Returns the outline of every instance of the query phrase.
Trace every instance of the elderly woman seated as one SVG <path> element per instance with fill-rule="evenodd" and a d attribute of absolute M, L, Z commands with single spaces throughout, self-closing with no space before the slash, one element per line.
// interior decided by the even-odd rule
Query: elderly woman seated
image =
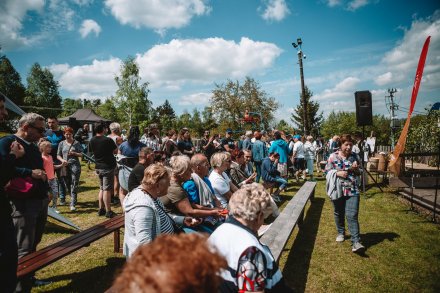
<path fill-rule="evenodd" d="M 171 158 L 169 163 L 172 169 L 171 184 L 166 195 L 160 199 L 164 205 L 167 212 L 174 215 L 185 216 L 189 216 L 199 218 L 199 225 L 203 219 L 211 217 L 217 218 L 222 217 L 222 213 L 221 209 L 212 207 L 196 207 L 192 206 L 189 200 L 188 195 L 184 188 L 182 186 L 184 182 L 188 181 L 191 177 L 192 171 L 190 165 L 190 158 L 184 155 L 171 157 Z M 187 232 L 191 232 L 195 231 L 211 233 L 213 229 L 206 229 L 205 225 L 200 226 L 198 225 L 190 228 L 185 226 L 184 230 Z"/>
<path fill-rule="evenodd" d="M 238 189 L 225 172 L 230 169 L 231 161 L 231 157 L 230 153 L 226 152 L 222 152 L 216 153 L 211 157 L 211 165 L 213 169 L 209 177 L 211 183 L 214 190 L 214 194 L 220 202 L 223 208 L 227 208 L 228 202 L 233 192 L 234 192 Z"/>
<path fill-rule="evenodd" d="M 197 154 L 192 157 L 190 162 L 193 173 L 191 174 L 191 178 L 184 183 L 183 187 L 187 193 L 192 207 L 198 209 L 211 209 L 216 208 L 226 217 L 227 211 L 222 208 L 220 203 L 216 197 L 215 197 L 211 182 L 208 177 L 209 169 L 209 164 L 206 156 L 202 154 Z M 209 216 L 205 218 L 201 226 L 206 228 L 208 233 L 212 233 L 224 220 L 220 217 Z"/>
<path fill-rule="evenodd" d="M 229 209 L 230 215 L 224 224 L 223 224 L 212 233 L 208 240 L 228 261 L 228 269 L 221 272 L 223 282 L 220 288 L 220 292 L 262 292 L 267 290 L 267 292 L 292 292 L 292 290 L 286 286 L 281 272 L 268 247 L 261 243 L 258 239 L 257 233 L 264 220 L 264 213 L 271 209 L 270 196 L 262 186 L 253 182 L 252 184 L 245 185 L 232 195 L 229 204 Z"/>
<path fill-rule="evenodd" d="M 154 164 L 147 167 L 144 173 L 144 177 L 140 186 L 136 188 L 126 196 L 124 200 L 125 220 L 124 255 L 129 258 L 137 248 L 142 244 L 148 243 L 155 239 L 160 234 L 175 234 L 179 229 L 176 223 L 180 225 L 184 224 L 190 226 L 195 225 L 198 221 L 190 217 L 176 216 L 172 218 L 165 212 L 163 205 L 157 198 L 166 195 L 170 182 L 170 177 L 167 170 L 161 165 Z"/>
<path fill-rule="evenodd" d="M 230 174 L 231 179 L 234 184 L 239 187 L 245 184 L 253 183 L 257 174 L 253 172 L 252 168 L 249 164 L 252 157 L 251 152 L 249 151 L 234 150 L 231 157 L 232 159 Z"/>

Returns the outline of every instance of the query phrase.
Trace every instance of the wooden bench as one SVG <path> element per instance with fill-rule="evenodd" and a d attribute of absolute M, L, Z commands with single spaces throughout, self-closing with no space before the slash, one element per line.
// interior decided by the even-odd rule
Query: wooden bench
<path fill-rule="evenodd" d="M 34 272 L 58 260 L 83 247 L 89 246 L 93 242 L 113 232 L 114 234 L 114 252 L 121 252 L 120 237 L 120 230 L 124 225 L 124 215 L 118 215 L 79 233 L 62 240 L 49 246 L 35 252 L 29 254 L 23 257 L 18 260 L 17 277 L 21 278 Z"/>
<path fill-rule="evenodd" d="M 316 186 L 316 182 L 311 182 L 307 181 L 303 185 L 285 207 L 278 217 L 275 220 L 270 227 L 260 239 L 261 242 L 269 247 L 276 261 L 278 262 L 282 252 L 296 225 L 300 228 L 304 218 L 304 213 L 305 207 L 308 201 L 313 201 Z"/>

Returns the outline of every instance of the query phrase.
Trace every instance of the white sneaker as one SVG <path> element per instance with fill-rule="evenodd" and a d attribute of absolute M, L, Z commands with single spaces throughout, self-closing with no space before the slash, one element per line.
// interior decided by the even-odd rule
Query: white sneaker
<path fill-rule="evenodd" d="M 76 211 L 76 207 L 74 206 L 70 206 L 70 211 Z"/>
<path fill-rule="evenodd" d="M 336 238 L 336 242 L 344 242 L 345 238 L 344 234 L 338 234 Z"/>
<path fill-rule="evenodd" d="M 54 211 L 55 213 L 60 214 L 60 211 L 55 208 Z"/>
<path fill-rule="evenodd" d="M 362 252 L 366 249 L 365 248 L 360 242 L 355 242 L 354 244 L 353 242 L 352 248 L 352 252 Z"/>

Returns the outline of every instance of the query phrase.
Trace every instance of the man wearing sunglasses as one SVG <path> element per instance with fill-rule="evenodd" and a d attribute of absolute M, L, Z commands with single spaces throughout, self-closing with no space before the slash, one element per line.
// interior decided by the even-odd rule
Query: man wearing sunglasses
<path fill-rule="evenodd" d="M 0 140 L 0 156 L 2 160 L 10 154 L 13 144 L 18 143 L 23 147 L 25 154 L 21 157 L 16 159 L 10 186 L 15 179 L 21 178 L 30 182 L 32 186 L 27 189 L 16 190 L 13 193 L 10 188 L 6 190 L 12 209 L 12 215 L 18 247 L 18 257 L 20 258 L 36 250 L 36 248 L 42 237 L 47 217 L 48 195 L 47 197 L 48 189 L 46 174 L 43 167 L 43 162 L 40 151 L 35 143 L 43 136 L 45 120 L 43 116 L 33 113 L 28 113 L 23 115 L 19 121 L 19 128 L 15 134 L 4 137 Z M 20 280 L 17 285 L 16 292 L 29 292 L 34 282 L 32 274 Z"/>

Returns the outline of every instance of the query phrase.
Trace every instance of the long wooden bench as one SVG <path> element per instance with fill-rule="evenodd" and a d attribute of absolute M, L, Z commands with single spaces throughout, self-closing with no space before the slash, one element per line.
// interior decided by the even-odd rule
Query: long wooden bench
<path fill-rule="evenodd" d="M 300 228 L 304 218 L 304 213 L 305 207 L 308 201 L 313 201 L 316 187 L 316 182 L 311 182 L 307 181 L 303 185 L 289 202 L 280 214 L 260 239 L 261 242 L 269 247 L 277 263 L 284 248 L 296 225 Z"/>
<path fill-rule="evenodd" d="M 17 277 L 20 278 L 30 274 L 62 258 L 83 247 L 89 246 L 93 242 L 113 232 L 114 234 L 114 251 L 119 253 L 121 249 L 120 240 L 120 230 L 124 225 L 124 215 L 118 215 L 79 233 L 32 253 L 20 258 L 18 262 Z"/>

